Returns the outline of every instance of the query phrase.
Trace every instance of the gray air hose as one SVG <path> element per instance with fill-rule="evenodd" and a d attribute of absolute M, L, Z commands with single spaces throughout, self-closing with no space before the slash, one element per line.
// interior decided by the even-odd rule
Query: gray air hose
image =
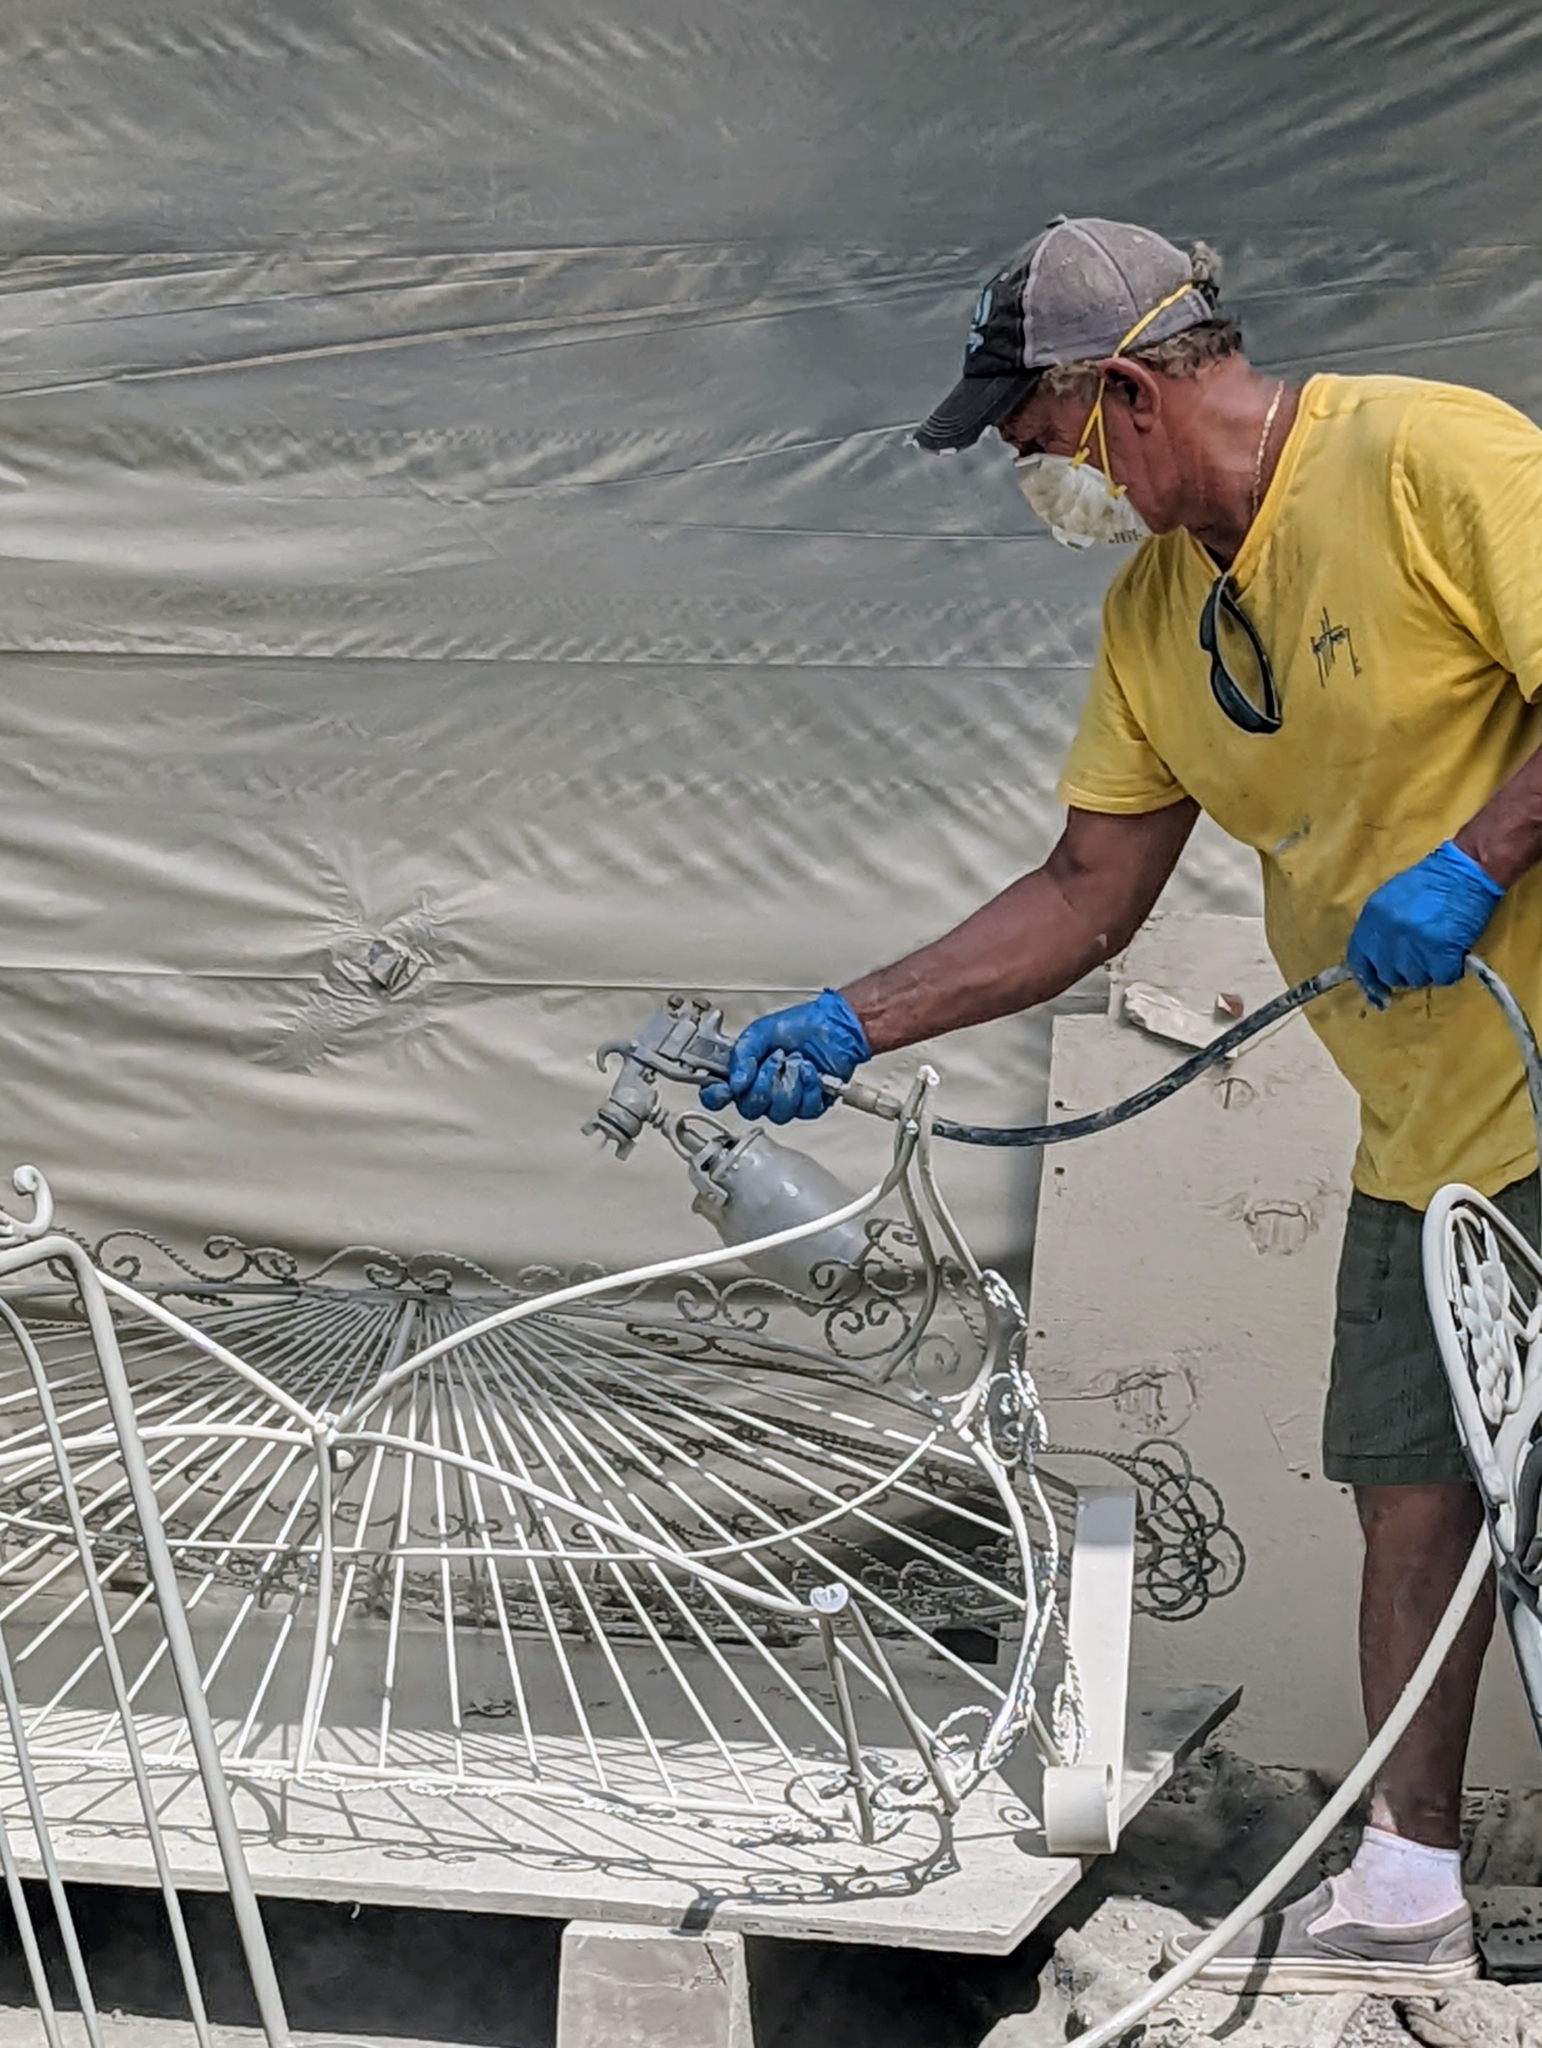
<path fill-rule="evenodd" d="M 1295 984 L 1235 1024 L 1154 1083 L 1108 1107 L 1050 1124 L 998 1128 L 935 1118 L 930 1128 L 935 1137 L 975 1146 L 1005 1148 L 1037 1148 L 1096 1135 L 1157 1107 L 1290 1014 L 1353 978 L 1347 965 L 1339 964 Z M 1525 1074 L 1539 1152 L 1542 1157 L 1542 1052 L 1526 1015 L 1502 978 L 1477 955 L 1468 955 L 1466 967 L 1494 999 L 1512 1030 Z"/>
<path fill-rule="evenodd" d="M 1296 984 L 1241 1020 L 1156 1082 L 1108 1108 L 1053 1124 L 995 1128 L 936 1118 L 931 1126 L 933 1136 L 975 1146 L 1036 1148 L 1090 1136 L 1117 1126 L 1157 1106 L 1291 1013 L 1352 978 L 1347 966 L 1340 964 Z M 1469 963 L 1488 986 L 1491 971 L 1474 960 Z M 1514 1005 L 1507 989 L 1492 976 L 1502 994 L 1500 1001 Z"/>

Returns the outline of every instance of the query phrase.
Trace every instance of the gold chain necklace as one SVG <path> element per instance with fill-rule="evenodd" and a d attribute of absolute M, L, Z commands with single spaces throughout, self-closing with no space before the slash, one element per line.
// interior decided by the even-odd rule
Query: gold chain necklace
<path fill-rule="evenodd" d="M 1285 379 L 1280 379 L 1266 413 L 1255 457 L 1249 517 L 1249 525 L 1256 519 L 1261 502 L 1263 465 L 1269 439 L 1285 389 Z"/>

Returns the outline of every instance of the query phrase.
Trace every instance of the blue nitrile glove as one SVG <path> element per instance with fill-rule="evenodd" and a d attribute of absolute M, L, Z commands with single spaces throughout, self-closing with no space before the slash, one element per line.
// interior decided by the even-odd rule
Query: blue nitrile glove
<path fill-rule="evenodd" d="M 765 1118 L 774 1124 L 817 1118 L 830 1103 L 819 1078 L 825 1074 L 845 1082 L 871 1053 L 860 1021 L 840 994 L 828 988 L 811 1001 L 763 1016 L 750 1024 L 735 1041 L 728 1080 L 710 1082 L 699 1093 L 703 1106 L 716 1113 L 732 1102 L 747 1121 Z"/>
<path fill-rule="evenodd" d="M 1505 891 L 1482 867 L 1449 840 L 1375 890 L 1363 906 L 1347 947 L 1346 961 L 1357 982 L 1374 1007 L 1385 1008 L 1393 989 L 1453 985 L 1463 975 L 1467 954 L 1483 932 Z"/>

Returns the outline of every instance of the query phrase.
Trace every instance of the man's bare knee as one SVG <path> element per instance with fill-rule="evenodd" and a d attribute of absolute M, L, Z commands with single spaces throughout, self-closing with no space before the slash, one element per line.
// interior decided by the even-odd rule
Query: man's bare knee
<path fill-rule="evenodd" d="M 1456 1540 L 1469 1545 L 1482 1517 L 1481 1503 L 1475 1486 L 1466 1480 L 1408 1485 L 1361 1486 L 1355 1489 L 1356 1510 L 1367 1542 L 1379 1540 L 1425 1548 Z"/>

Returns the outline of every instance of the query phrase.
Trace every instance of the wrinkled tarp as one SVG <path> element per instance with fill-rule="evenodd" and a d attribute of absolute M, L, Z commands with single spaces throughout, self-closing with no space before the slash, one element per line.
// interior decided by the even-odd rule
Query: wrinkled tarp
<path fill-rule="evenodd" d="M 78 1229 L 137 1223 L 189 1246 L 214 1227 L 320 1251 L 346 1240 L 451 1247 L 495 1264 L 678 1251 L 709 1240 L 662 1145 L 620 1167 L 577 1136 L 601 1084 L 590 1053 L 675 986 L 719 992 L 738 1021 L 769 999 L 849 976 L 934 934 L 1044 855 L 1059 825 L 1051 790 L 1081 692 L 1112 554 L 1068 555 L 1030 527 L 999 449 L 923 459 L 903 437 L 952 377 L 976 281 L 1054 211 L 1119 214 L 1219 245 L 1256 360 L 1281 370 L 1383 368 L 1462 379 L 1542 409 L 1536 156 L 1542 24 L 1526 7 L 1216 10 L 1196 4 L 936 8 L 919 0 L 436 0 L 13 0 L 0 17 L 8 106 L 0 153 L 0 1091 L 7 1160 L 35 1159 Z M 968 1033 L 936 1050 L 955 1115 L 1015 1121 L 1043 1107 L 1044 1019 Z M 1031 1161 L 948 1154 L 982 1250 L 1015 1257 L 1030 1235 Z M 1252 907 L 1250 859 L 1211 837 L 1185 863 L 1173 900 L 1222 910 Z M 882 1165 L 883 1133 L 848 1115 L 803 1139 L 859 1185 Z"/>

